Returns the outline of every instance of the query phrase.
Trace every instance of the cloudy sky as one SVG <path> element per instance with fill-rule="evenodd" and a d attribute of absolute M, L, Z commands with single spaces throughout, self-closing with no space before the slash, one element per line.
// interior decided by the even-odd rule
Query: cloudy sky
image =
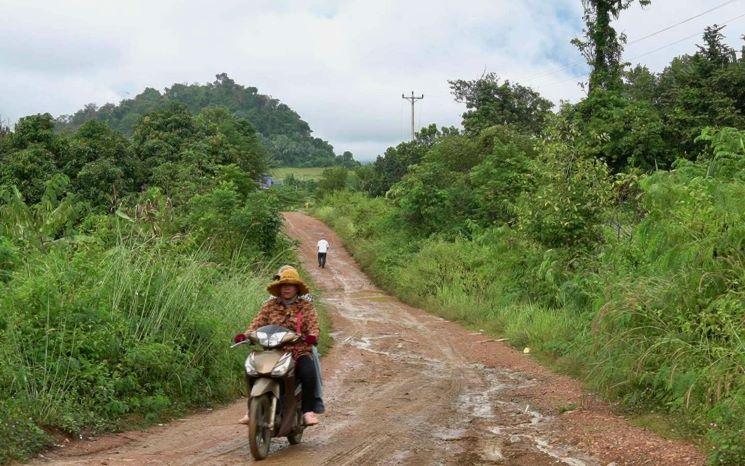
<path fill-rule="evenodd" d="M 85 104 L 113 102 L 136 95 L 146 86 L 162 89 L 175 82 L 204 82 L 213 80 L 216 73 L 225 72 L 239 83 L 258 87 L 260 92 L 282 99 L 310 123 L 316 135 L 330 141 L 338 153 L 351 149 L 359 160 L 368 160 L 409 136 L 409 104 L 400 98 L 402 92 L 424 93 L 425 99 L 417 104 L 417 124 L 458 125 L 463 106 L 452 101 L 446 80 L 479 77 L 485 70 L 534 87 L 553 100 L 577 100 L 582 94 L 576 83 L 585 79 L 587 68 L 569 41 L 581 32 L 581 0 L 306 0 L 124 0 L 0 0 L 0 119 L 11 123 L 23 115 L 46 112 L 56 115 L 74 112 Z M 645 9 L 635 6 L 624 14 L 616 26 L 629 37 L 626 58 L 659 71 L 674 56 L 694 50 L 705 25 L 732 22 L 725 30 L 728 42 L 739 50 L 745 28 L 745 0 L 655 0 Z M 636 40 L 711 9 L 713 10 L 646 39 Z"/>

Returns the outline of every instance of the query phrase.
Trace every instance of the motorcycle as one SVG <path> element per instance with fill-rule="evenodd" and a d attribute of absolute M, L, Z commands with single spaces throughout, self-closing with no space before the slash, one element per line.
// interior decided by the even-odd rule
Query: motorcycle
<path fill-rule="evenodd" d="M 305 427 L 301 407 L 302 392 L 300 384 L 295 382 L 294 369 L 295 363 L 291 352 L 281 351 L 284 345 L 295 342 L 302 336 L 286 328 L 276 325 L 268 325 L 248 334 L 247 339 L 230 346 L 234 348 L 244 344 L 258 344 L 263 350 L 249 353 L 244 365 L 246 374 L 251 386 L 248 400 L 249 416 L 248 434 L 251 454 L 257 461 L 266 458 L 269 452 L 271 439 L 275 437 L 286 437 L 291 445 L 301 443 L 303 432 Z"/>

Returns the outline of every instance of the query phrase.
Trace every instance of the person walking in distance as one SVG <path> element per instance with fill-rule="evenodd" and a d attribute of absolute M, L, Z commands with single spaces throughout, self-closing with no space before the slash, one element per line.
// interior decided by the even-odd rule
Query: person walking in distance
<path fill-rule="evenodd" d="M 329 242 L 322 235 L 320 239 L 317 244 L 318 258 L 318 264 L 320 268 L 325 268 L 326 260 L 327 253 L 329 248 Z"/>

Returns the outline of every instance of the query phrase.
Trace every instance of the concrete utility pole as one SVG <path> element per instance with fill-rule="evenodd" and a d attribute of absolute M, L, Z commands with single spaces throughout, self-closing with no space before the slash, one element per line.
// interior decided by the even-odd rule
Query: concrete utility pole
<path fill-rule="evenodd" d="M 415 112 L 414 108 L 416 100 L 420 100 L 424 98 L 423 94 L 419 97 L 415 97 L 413 90 L 410 97 L 405 96 L 402 92 L 402 98 L 411 102 L 411 128 L 412 140 L 416 139 L 415 138 L 415 119 L 414 112 Z"/>

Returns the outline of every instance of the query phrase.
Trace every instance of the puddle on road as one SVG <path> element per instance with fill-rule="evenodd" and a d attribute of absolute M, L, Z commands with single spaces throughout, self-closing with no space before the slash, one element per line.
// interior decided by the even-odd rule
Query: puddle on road
<path fill-rule="evenodd" d="M 432 431 L 432 436 L 435 438 L 440 440 L 447 441 L 462 440 L 467 437 L 468 431 L 464 428 L 452 429 L 454 428 L 438 428 Z"/>
<path fill-rule="evenodd" d="M 519 373 L 489 368 L 479 364 L 474 364 L 469 367 L 481 375 L 481 380 L 487 385 L 486 389 L 467 391 L 459 396 L 456 402 L 456 409 L 467 417 L 477 420 L 470 425 L 479 429 L 479 440 L 482 459 L 486 461 L 505 461 L 505 455 L 509 455 L 505 443 L 510 445 L 510 450 L 519 450 L 529 449 L 536 450 L 562 463 L 574 466 L 592 466 L 601 464 L 597 460 L 569 446 L 552 444 L 547 437 L 547 433 L 550 429 L 551 416 L 545 416 L 529 405 L 506 400 L 500 396 L 506 388 L 515 389 L 525 388 L 534 385 L 535 381 L 522 377 Z"/>

